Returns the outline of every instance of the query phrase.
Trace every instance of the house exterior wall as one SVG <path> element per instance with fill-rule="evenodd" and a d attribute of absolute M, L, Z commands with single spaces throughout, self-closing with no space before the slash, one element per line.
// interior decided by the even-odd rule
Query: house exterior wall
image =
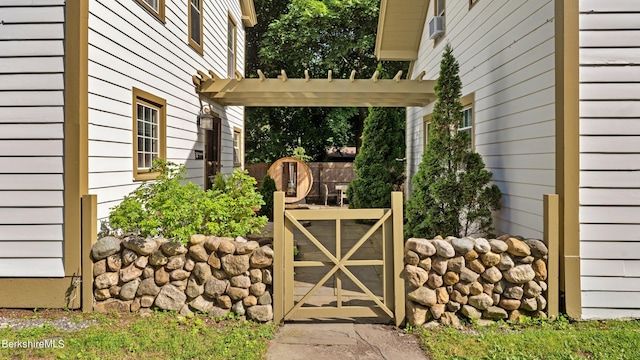
<path fill-rule="evenodd" d="M 204 131 L 197 129 L 196 120 L 200 104 L 191 79 L 197 70 L 213 70 L 218 76 L 227 77 L 227 30 L 229 15 L 237 23 L 237 72 L 244 73 L 244 31 L 241 19 L 240 1 L 235 0 L 203 1 L 203 56 L 188 44 L 188 2 L 176 0 L 165 0 L 165 22 L 161 21 L 135 0 L 90 0 L 89 13 L 89 191 L 98 195 L 98 218 L 107 218 L 110 209 L 141 183 L 133 180 L 132 109 L 132 88 L 140 89 L 166 101 L 166 160 L 186 165 L 189 180 L 204 186 L 204 160 L 195 160 L 195 150 L 204 152 L 205 144 Z M 210 108 L 222 118 L 222 173 L 233 171 L 233 128 L 243 129 L 243 107 L 222 107 L 212 103 Z"/>
<path fill-rule="evenodd" d="M 507 233 L 539 238 L 543 236 L 543 193 L 555 193 L 555 148 L 554 5 L 552 0 L 518 2 L 508 1 L 481 1 L 470 8 L 468 1 L 447 1 L 445 9 L 446 30 L 444 37 L 435 42 L 429 39 L 428 24 L 434 14 L 434 1 L 431 2 L 417 60 L 414 65 L 413 76 L 425 70 L 425 79 L 437 79 L 439 72 L 439 65 L 445 44 L 449 41 L 460 64 L 460 76 L 463 84 L 462 97 L 473 95 L 474 135 L 474 150 L 482 155 L 488 169 L 493 172 L 493 179 L 503 192 L 502 209 L 496 214 L 494 223 L 497 233 Z M 424 150 L 424 118 L 433 111 L 433 103 L 423 108 L 407 108 L 407 172 L 409 180 L 415 175 Z M 407 188 L 410 197 L 411 184 Z"/>
<path fill-rule="evenodd" d="M 617 0 L 602 1 L 580 0 L 580 232 L 582 315 L 586 318 L 640 317 L 640 211 L 640 111 L 638 90 L 640 86 L 640 24 L 640 2 Z"/>
<path fill-rule="evenodd" d="M 64 277 L 63 257 L 64 171 L 63 161 L 64 113 L 65 0 L 42 0 L 32 1 L 6 0 L 0 2 L 0 104 L 0 278 L 15 277 Z"/>

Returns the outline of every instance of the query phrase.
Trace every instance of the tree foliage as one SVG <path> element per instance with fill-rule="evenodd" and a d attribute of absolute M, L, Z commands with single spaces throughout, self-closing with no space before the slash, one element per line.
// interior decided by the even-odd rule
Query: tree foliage
<path fill-rule="evenodd" d="M 457 129 L 462 119 L 462 107 L 460 100 L 462 84 L 459 75 L 459 64 L 453 55 L 451 46 L 447 44 L 440 66 L 440 75 L 435 88 L 437 98 L 431 119 L 430 132 L 426 150 L 423 155 L 418 171 L 412 180 L 413 187 L 411 197 L 406 206 L 406 219 L 405 234 L 409 237 L 432 237 L 439 234 L 444 235 L 464 236 L 475 233 L 484 234 L 492 231 L 492 211 L 499 209 L 501 194 L 498 186 L 489 184 L 493 174 L 486 170 L 484 162 L 479 154 L 471 150 L 471 140 L 468 134 Z"/>
<path fill-rule="evenodd" d="M 405 125 L 405 109 L 391 108 L 373 108 L 369 110 L 369 115 L 366 119 L 363 134 L 363 144 L 360 152 L 356 155 L 355 166 L 357 178 L 350 183 L 347 192 L 350 208 L 387 208 L 391 206 L 391 191 L 398 190 L 404 181 L 404 171 L 405 143 L 404 135 Z"/>

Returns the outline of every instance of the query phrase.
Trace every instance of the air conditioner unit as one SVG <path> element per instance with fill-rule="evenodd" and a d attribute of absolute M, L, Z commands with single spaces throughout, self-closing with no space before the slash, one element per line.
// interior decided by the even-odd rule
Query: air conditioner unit
<path fill-rule="evenodd" d="M 434 39 L 438 38 L 443 35 L 444 35 L 445 29 L 445 17 L 443 16 L 434 16 L 429 22 L 429 37 L 430 39 Z"/>

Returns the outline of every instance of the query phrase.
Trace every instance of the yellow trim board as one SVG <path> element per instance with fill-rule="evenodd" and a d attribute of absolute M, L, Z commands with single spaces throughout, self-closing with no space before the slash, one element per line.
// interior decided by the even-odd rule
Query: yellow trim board
<path fill-rule="evenodd" d="M 74 277 L 56 278 L 4 278 L 0 279 L 0 288 L 5 290 L 0 292 L 0 308 L 64 308 L 75 309 L 80 307 L 80 301 L 81 297 L 79 283 L 79 277 L 73 276 Z"/>

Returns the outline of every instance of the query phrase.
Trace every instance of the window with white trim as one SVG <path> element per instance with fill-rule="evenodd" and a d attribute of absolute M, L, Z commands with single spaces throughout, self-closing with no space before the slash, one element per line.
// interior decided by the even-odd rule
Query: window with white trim
<path fill-rule="evenodd" d="M 240 129 L 236 128 L 234 128 L 233 145 L 233 159 L 234 167 L 240 167 L 241 165 L 241 144 L 242 134 Z"/>
<path fill-rule="evenodd" d="M 460 132 L 466 132 L 471 140 L 470 144 L 470 148 L 473 148 L 473 108 L 469 106 L 462 110 L 462 118 L 458 130 Z"/>
<path fill-rule="evenodd" d="M 237 38 L 236 29 L 236 23 L 230 15 L 228 21 L 228 31 L 227 52 L 228 78 L 235 78 L 236 62 L 236 36 Z"/>

